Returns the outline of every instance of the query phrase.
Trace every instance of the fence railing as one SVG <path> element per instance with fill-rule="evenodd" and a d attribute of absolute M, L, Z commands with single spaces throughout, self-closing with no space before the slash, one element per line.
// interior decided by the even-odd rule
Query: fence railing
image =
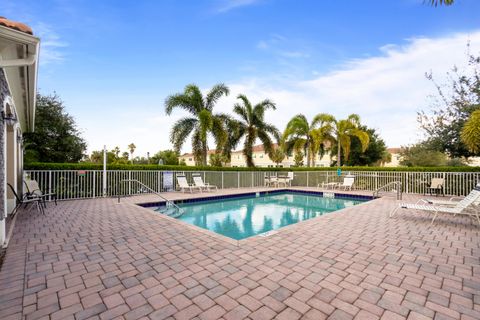
<path fill-rule="evenodd" d="M 133 183 L 117 183 L 122 180 L 137 180 L 156 192 L 161 192 L 177 190 L 176 175 L 180 173 L 186 175 L 188 181 L 193 182 L 192 174 L 200 174 L 205 182 L 216 186 L 220 189 L 262 187 L 267 176 L 286 175 L 286 172 L 262 171 L 168 171 L 138 170 L 131 171 L 119 170 L 109 170 L 105 173 L 107 178 L 104 185 L 103 170 L 26 170 L 25 173 L 31 178 L 37 180 L 42 191 L 50 193 L 55 192 L 59 200 L 94 198 L 106 196 L 124 196 L 145 193 L 144 189 Z M 480 172 L 406 172 L 396 171 L 392 172 L 370 171 L 349 171 L 343 173 L 355 176 L 355 189 L 373 191 L 391 182 L 400 181 L 402 186 L 402 192 L 423 194 L 429 185 L 432 178 L 443 178 L 445 182 L 445 193 L 452 195 L 467 195 L 480 179 Z M 343 176 L 338 176 L 336 171 L 295 171 L 292 186 L 317 187 L 323 183 L 343 181 Z"/>

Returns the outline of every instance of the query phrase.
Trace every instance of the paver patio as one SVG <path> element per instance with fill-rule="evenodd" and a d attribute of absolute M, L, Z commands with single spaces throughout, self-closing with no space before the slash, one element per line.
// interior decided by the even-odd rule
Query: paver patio
<path fill-rule="evenodd" d="M 0 319 L 155 319 L 366 319 L 480 319 L 480 227 L 473 224 L 469 218 L 442 216 L 431 228 L 428 215 L 404 211 L 396 218 L 388 219 L 388 213 L 396 202 L 391 198 L 384 198 L 290 226 L 268 237 L 255 237 L 238 242 L 226 240 L 210 233 L 134 205 L 134 201 L 157 200 L 151 197 L 136 197 L 117 203 L 115 198 L 59 202 L 57 207 L 50 205 L 45 217 L 33 211 L 19 213 L 0 275 Z M 407 196 L 407 201 L 417 197 Z"/>

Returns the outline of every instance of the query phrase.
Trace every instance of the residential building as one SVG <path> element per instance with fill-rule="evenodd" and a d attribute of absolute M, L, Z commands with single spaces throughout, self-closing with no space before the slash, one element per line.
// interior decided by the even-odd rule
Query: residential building
<path fill-rule="evenodd" d="M 18 194 L 22 194 L 23 186 L 23 152 L 22 133 L 32 131 L 34 126 L 38 57 L 40 39 L 34 36 L 31 28 L 24 24 L 0 17 L 0 105 L 1 109 L 0 130 L 0 229 L 0 247 L 5 243 L 6 235 L 6 219 L 16 205 L 16 200 L 14 195 L 8 187 L 7 183 L 11 185 Z"/>
<path fill-rule="evenodd" d="M 386 163 L 382 166 L 389 167 L 396 167 L 400 166 L 401 156 L 401 154 L 402 148 L 389 148 L 386 150 L 390 153 L 391 157 L 391 161 L 387 163 Z"/>
<path fill-rule="evenodd" d="M 182 159 L 186 164 L 188 166 L 195 166 L 195 161 L 194 154 L 192 153 L 186 153 L 180 156 L 179 157 L 179 162 L 182 162 Z M 216 151 L 214 150 L 208 150 L 207 155 L 207 164 L 211 163 L 210 162 L 210 158 L 213 153 L 214 155 Z"/>
<path fill-rule="evenodd" d="M 256 167 L 275 167 L 276 165 L 270 158 L 267 153 L 266 153 L 262 144 L 253 147 L 252 157 Z M 244 155 L 242 150 L 235 151 L 231 153 L 231 162 L 226 166 L 237 167 L 246 167 L 246 159 Z M 332 160 L 329 154 L 325 154 L 323 157 L 317 156 L 315 163 L 315 166 L 320 167 L 326 167 L 331 165 Z M 188 153 L 178 157 L 181 162 L 183 159 L 188 166 L 194 166 L 195 164 L 194 158 L 192 153 Z M 282 167 L 290 167 L 295 165 L 294 158 L 294 154 L 289 154 L 291 155 L 287 155 L 280 165 Z M 215 154 L 215 150 L 209 150 L 208 155 L 208 161 L 211 155 Z M 307 162 L 306 157 L 304 157 L 304 166 Z"/>

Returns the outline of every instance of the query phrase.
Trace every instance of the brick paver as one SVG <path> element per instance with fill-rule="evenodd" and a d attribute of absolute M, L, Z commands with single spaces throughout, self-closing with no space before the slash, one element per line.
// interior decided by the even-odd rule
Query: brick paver
<path fill-rule="evenodd" d="M 157 200 L 153 197 L 124 199 L 119 205 L 114 199 L 101 199 L 61 202 L 55 207 L 50 205 L 45 216 L 21 211 L 17 218 L 14 235 L 10 242 L 0 274 L 0 319 L 108 319 L 119 317 L 126 319 L 358 319 L 480 319 L 480 229 L 466 217 L 440 216 L 432 227 L 426 213 L 403 212 L 396 218 L 388 219 L 388 212 L 396 203 L 390 197 L 377 200 L 287 227 L 268 237 L 255 237 L 237 242 L 153 213 L 149 210 L 134 205 L 134 201 Z M 408 195 L 406 200 L 416 201 L 417 197 Z"/>

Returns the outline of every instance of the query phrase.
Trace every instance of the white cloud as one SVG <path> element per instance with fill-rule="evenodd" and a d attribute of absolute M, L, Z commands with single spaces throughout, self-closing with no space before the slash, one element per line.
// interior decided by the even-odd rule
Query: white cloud
<path fill-rule="evenodd" d="M 249 6 L 257 3 L 261 1 L 262 0 L 221 0 L 216 9 L 216 12 L 220 13 L 224 13 L 237 8 L 242 7 Z"/>
<path fill-rule="evenodd" d="M 468 33 L 462 33 L 436 38 L 416 38 L 407 40 L 405 45 L 390 45 L 382 47 L 381 53 L 377 56 L 346 61 L 339 69 L 323 74 L 311 69 L 312 79 L 295 79 L 283 77 L 279 74 L 260 77 L 252 77 L 246 80 L 227 83 L 231 90 L 230 96 L 220 99 L 216 111 L 230 113 L 238 93 L 245 93 L 253 103 L 268 98 L 277 103 L 277 111 L 268 111 L 266 119 L 282 130 L 290 118 L 295 114 L 302 113 L 311 119 L 316 113 L 327 112 L 341 119 L 351 113 L 359 113 L 364 123 L 379 130 L 381 135 L 391 147 L 413 143 L 420 137 L 415 113 L 422 109 L 428 109 L 430 102 L 428 96 L 435 93 L 435 86 L 425 78 L 424 73 L 432 70 L 441 83 L 445 74 L 454 64 L 460 67 L 466 63 L 466 44 L 470 40 L 472 53 L 480 53 L 480 31 Z M 119 110 L 104 117 L 81 119 L 86 132 L 86 137 L 90 144 L 90 150 L 100 148 L 105 142 L 110 149 L 117 145 L 124 148 L 132 141 L 138 146 L 136 154 L 145 155 L 147 151 L 154 152 L 160 149 L 171 148 L 169 137 L 170 130 L 174 122 L 185 113 L 175 111 L 172 116 L 163 115 L 163 96 L 153 94 L 140 97 L 119 97 L 118 105 L 127 105 L 144 106 L 128 112 Z M 191 149 L 190 138 L 185 143 L 183 151 L 187 152 Z"/>
<path fill-rule="evenodd" d="M 40 22 L 36 24 L 33 28 L 36 36 L 40 37 L 41 41 L 40 64 L 43 65 L 47 65 L 51 63 L 63 61 L 65 59 L 64 48 L 68 47 L 68 43 L 62 40 L 58 34 L 54 30 L 51 26 L 45 23 Z"/>
<path fill-rule="evenodd" d="M 241 92 L 247 94 L 254 102 L 268 97 L 277 103 L 277 111 L 269 114 L 268 119 L 282 129 L 286 123 L 294 114 L 303 113 L 310 118 L 321 112 L 328 112 L 341 119 L 351 113 L 358 113 L 366 124 L 378 129 L 389 146 L 398 146 L 416 142 L 420 134 L 416 120 L 416 111 L 428 109 L 430 104 L 428 96 L 435 93 L 435 86 L 424 77 L 425 72 L 432 70 L 440 82 L 453 65 L 461 66 L 467 64 L 466 45 L 470 41 L 472 53 L 480 53 L 480 31 L 469 33 L 460 33 L 439 38 L 415 38 L 407 40 L 406 45 L 387 45 L 380 48 L 381 55 L 377 56 L 347 61 L 339 69 L 326 74 L 316 75 L 316 71 L 312 70 L 315 78 L 311 80 L 290 80 L 281 84 L 272 85 L 269 79 L 256 78 L 231 85 L 232 95 L 221 102 L 221 109 L 228 112 L 236 95 Z"/>

